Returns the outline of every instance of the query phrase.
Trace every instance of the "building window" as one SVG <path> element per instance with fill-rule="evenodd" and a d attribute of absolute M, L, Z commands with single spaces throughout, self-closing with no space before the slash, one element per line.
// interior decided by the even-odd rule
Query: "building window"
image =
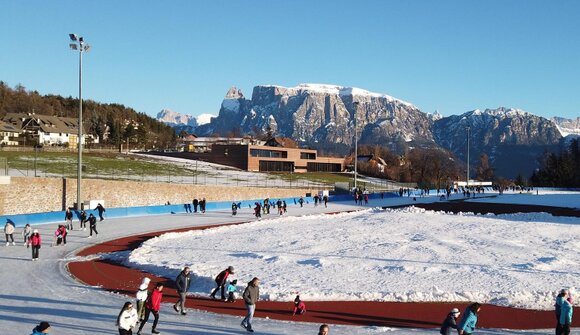
<path fill-rule="evenodd" d="M 315 160 L 316 158 L 316 153 L 302 152 L 300 154 L 300 159 L 311 160 Z"/>
<path fill-rule="evenodd" d="M 307 164 L 307 171 L 310 172 L 340 172 L 341 168 L 341 164 L 331 163 L 316 163 L 310 162 L 308 163 Z"/>
<path fill-rule="evenodd" d="M 264 172 L 270 171 L 277 172 L 293 172 L 294 170 L 294 164 L 293 162 L 269 161 L 265 161 L 261 160 L 259 163 L 259 171 Z"/>
<path fill-rule="evenodd" d="M 249 154 L 253 157 L 258 157 L 277 158 L 287 158 L 287 152 L 285 151 L 265 150 L 261 149 L 251 149 Z"/>

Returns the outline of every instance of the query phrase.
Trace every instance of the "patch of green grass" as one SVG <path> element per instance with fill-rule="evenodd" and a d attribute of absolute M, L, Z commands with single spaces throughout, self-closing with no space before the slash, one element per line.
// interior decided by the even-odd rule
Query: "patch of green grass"
<path fill-rule="evenodd" d="M 82 158 L 83 174 L 88 177 L 93 177 L 117 179 L 123 179 L 123 176 L 192 176 L 202 174 L 193 169 L 185 168 L 175 164 L 162 162 L 151 159 L 132 156 L 116 153 L 84 153 Z M 0 158 L 5 158 L 9 169 L 16 169 L 21 171 L 25 176 L 27 171 L 36 170 L 39 175 L 47 174 L 68 177 L 76 176 L 77 172 L 77 154 L 69 152 L 53 152 L 45 151 L 33 152 L 1 151 Z"/>
<path fill-rule="evenodd" d="M 314 182 L 328 184 L 334 184 L 337 182 L 352 182 L 353 180 L 352 176 L 345 174 L 333 173 L 309 172 L 307 173 L 271 173 L 271 175 L 275 175 L 277 177 L 285 180 L 294 182 L 295 181 L 299 182 L 304 180 Z"/>

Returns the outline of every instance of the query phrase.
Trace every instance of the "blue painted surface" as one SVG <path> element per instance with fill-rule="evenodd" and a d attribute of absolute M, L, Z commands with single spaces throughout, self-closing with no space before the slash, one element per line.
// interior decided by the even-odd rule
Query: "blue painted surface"
<path fill-rule="evenodd" d="M 135 217 L 139 216 L 160 215 L 186 213 L 186 208 L 185 204 L 177 204 L 173 205 L 145 206 L 134 207 L 112 208 L 107 208 L 104 214 L 105 219 L 110 218 Z M 12 221 L 16 227 L 23 227 L 27 224 L 34 225 L 59 222 L 65 222 L 65 211 L 58 211 L 56 212 L 34 213 L 28 214 L 6 215 L 0 216 L 0 222 Z M 219 202 L 208 202 L 206 206 L 206 211 L 231 210 L 232 201 L 223 201 Z M 250 200 L 235 201 L 241 204 L 242 209 L 250 208 L 254 207 L 255 202 L 263 203 L 263 199 L 254 199 Z M 343 201 L 349 201 L 354 198 L 350 195 L 332 195 L 328 197 L 330 202 Z M 299 197 L 291 197 L 289 198 L 271 198 L 270 201 L 275 203 L 278 199 L 287 202 L 288 206 L 297 204 Z M 369 199 L 380 199 L 381 195 L 379 192 L 375 194 L 369 194 Z M 384 198 L 393 197 L 397 197 L 397 193 L 384 193 Z M 87 210 L 87 216 L 92 213 L 98 218 L 98 212 L 95 210 Z M 303 197 L 306 203 L 313 203 L 313 197 Z M 78 220 L 78 213 L 75 213 L 75 219 Z M 192 211 L 194 206 L 191 206 Z"/>

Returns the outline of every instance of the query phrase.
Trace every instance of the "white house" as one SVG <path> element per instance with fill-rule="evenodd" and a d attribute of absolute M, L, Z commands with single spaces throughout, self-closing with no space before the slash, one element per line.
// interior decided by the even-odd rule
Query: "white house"
<path fill-rule="evenodd" d="M 0 145 L 7 145 L 11 146 L 14 145 L 18 145 L 19 129 L 18 129 L 14 126 L 10 124 L 0 121 Z"/>

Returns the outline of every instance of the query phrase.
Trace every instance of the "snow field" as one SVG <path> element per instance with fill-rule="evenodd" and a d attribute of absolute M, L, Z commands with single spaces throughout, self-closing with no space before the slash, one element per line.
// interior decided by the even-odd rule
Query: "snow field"
<path fill-rule="evenodd" d="M 174 278 L 182 267 L 190 266 L 194 275 L 191 292 L 206 297 L 215 286 L 213 278 L 227 266 L 234 265 L 240 291 L 254 275 L 261 279 L 261 294 L 263 299 L 289 301 L 299 292 L 303 300 L 367 300 L 408 302 L 413 301 L 473 301 L 533 309 L 551 309 L 557 291 L 564 287 L 577 291 L 580 286 L 580 271 L 577 261 L 580 255 L 580 218 L 556 217 L 542 213 L 480 216 L 467 213 L 456 215 L 411 208 L 396 210 L 373 209 L 350 213 L 279 218 L 185 233 L 169 233 L 148 241 L 131 253 L 126 261 L 128 265 L 170 278 Z"/>

